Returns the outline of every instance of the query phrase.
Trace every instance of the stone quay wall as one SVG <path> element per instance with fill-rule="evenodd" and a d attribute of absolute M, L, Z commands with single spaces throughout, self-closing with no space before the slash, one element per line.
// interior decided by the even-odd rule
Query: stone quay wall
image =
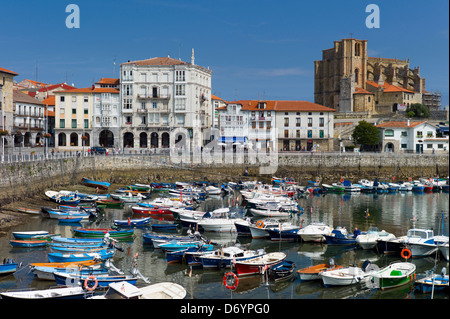
<path fill-rule="evenodd" d="M 370 154 L 352 154 L 326 153 L 304 154 L 279 153 L 275 174 L 261 174 L 260 165 L 247 163 L 231 164 L 216 163 L 212 164 L 171 164 L 169 156 L 129 155 L 74 157 L 15 163 L 0 163 L 0 205 L 38 194 L 42 194 L 47 190 L 59 190 L 68 185 L 79 185 L 82 177 L 124 185 L 134 183 L 169 182 L 197 180 L 219 182 L 252 180 L 257 179 L 262 181 L 269 182 L 272 176 L 293 178 L 305 186 L 308 180 L 318 180 L 323 183 L 331 183 L 343 178 L 356 182 L 363 178 L 372 180 L 378 177 L 382 180 L 393 181 L 399 181 L 406 180 L 410 177 L 414 179 L 421 177 L 428 178 L 434 176 L 447 177 L 449 173 L 448 155 L 417 155 L 413 154 L 393 155 L 384 153 Z M 248 176 L 244 176 L 244 170 L 248 170 Z"/>

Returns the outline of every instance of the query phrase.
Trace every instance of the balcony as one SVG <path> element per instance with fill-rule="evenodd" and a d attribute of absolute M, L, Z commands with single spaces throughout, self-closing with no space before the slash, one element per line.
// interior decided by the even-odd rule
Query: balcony
<path fill-rule="evenodd" d="M 155 100 L 159 100 L 170 99 L 170 94 L 161 94 L 157 95 L 151 94 L 138 94 L 137 97 L 138 99 L 145 100 L 150 100 L 154 99 Z"/>

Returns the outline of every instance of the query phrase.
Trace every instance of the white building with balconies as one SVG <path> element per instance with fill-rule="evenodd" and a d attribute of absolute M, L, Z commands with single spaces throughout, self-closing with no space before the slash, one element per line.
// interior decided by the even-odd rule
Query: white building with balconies
<path fill-rule="evenodd" d="M 168 57 L 158 57 L 136 61 L 129 61 L 120 65 L 120 72 L 122 116 L 122 143 L 124 148 L 142 149 L 153 148 L 170 148 L 174 142 L 179 141 L 183 134 L 179 134 L 171 140 L 171 134 L 185 128 L 186 139 L 191 139 L 191 148 L 202 145 L 202 131 L 211 126 L 212 113 L 211 100 L 211 70 L 194 64 L 194 52 L 192 49 L 191 63 L 186 62 Z"/>

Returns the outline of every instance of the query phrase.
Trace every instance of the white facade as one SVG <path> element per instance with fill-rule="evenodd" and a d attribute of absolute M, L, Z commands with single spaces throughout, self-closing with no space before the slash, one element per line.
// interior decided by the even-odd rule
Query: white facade
<path fill-rule="evenodd" d="M 105 79 L 103 78 L 95 84 L 95 88 L 93 92 L 93 121 L 92 126 L 93 142 L 93 146 L 99 146 L 119 148 L 121 147 L 121 118 L 120 91 L 119 93 L 120 84 L 119 79 Z"/>
<path fill-rule="evenodd" d="M 192 52 L 191 63 L 185 62 L 168 57 L 164 58 L 157 57 L 145 60 L 121 63 L 121 77 L 122 131 L 123 146 L 127 148 L 167 148 L 171 146 L 169 135 L 177 128 L 185 128 L 193 141 L 192 146 L 202 144 L 201 131 L 210 127 L 212 114 L 211 105 L 211 71 L 207 69 L 194 64 L 194 57 Z"/>
<path fill-rule="evenodd" d="M 13 125 L 15 137 L 15 144 L 19 144 L 21 146 L 26 146 L 43 145 L 44 143 L 43 137 L 45 118 L 45 107 L 43 103 L 18 90 L 14 90 L 13 98 L 14 106 L 14 125 Z"/>
<path fill-rule="evenodd" d="M 449 146 L 449 141 L 448 137 L 437 137 L 436 132 L 437 127 L 425 121 L 420 122 L 404 121 L 393 121 L 377 125 L 381 132 L 382 140 L 382 151 L 387 152 L 420 153 L 439 153 L 448 152 Z"/>
<path fill-rule="evenodd" d="M 233 102 L 227 105 L 217 108 L 219 113 L 218 120 L 219 118 L 220 135 L 219 142 L 224 143 L 238 143 L 242 144 L 242 145 L 248 141 L 249 134 L 248 113 L 247 111 L 242 111 L 242 104 Z"/>

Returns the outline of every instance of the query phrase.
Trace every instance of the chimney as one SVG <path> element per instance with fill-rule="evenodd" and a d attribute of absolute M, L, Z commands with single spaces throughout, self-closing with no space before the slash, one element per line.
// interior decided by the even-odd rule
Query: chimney
<path fill-rule="evenodd" d="M 191 64 L 194 65 L 195 65 L 194 49 L 195 48 L 192 48 L 191 59 Z"/>
<path fill-rule="evenodd" d="M 407 123 L 408 128 L 410 125 L 410 120 L 408 118 Z"/>

